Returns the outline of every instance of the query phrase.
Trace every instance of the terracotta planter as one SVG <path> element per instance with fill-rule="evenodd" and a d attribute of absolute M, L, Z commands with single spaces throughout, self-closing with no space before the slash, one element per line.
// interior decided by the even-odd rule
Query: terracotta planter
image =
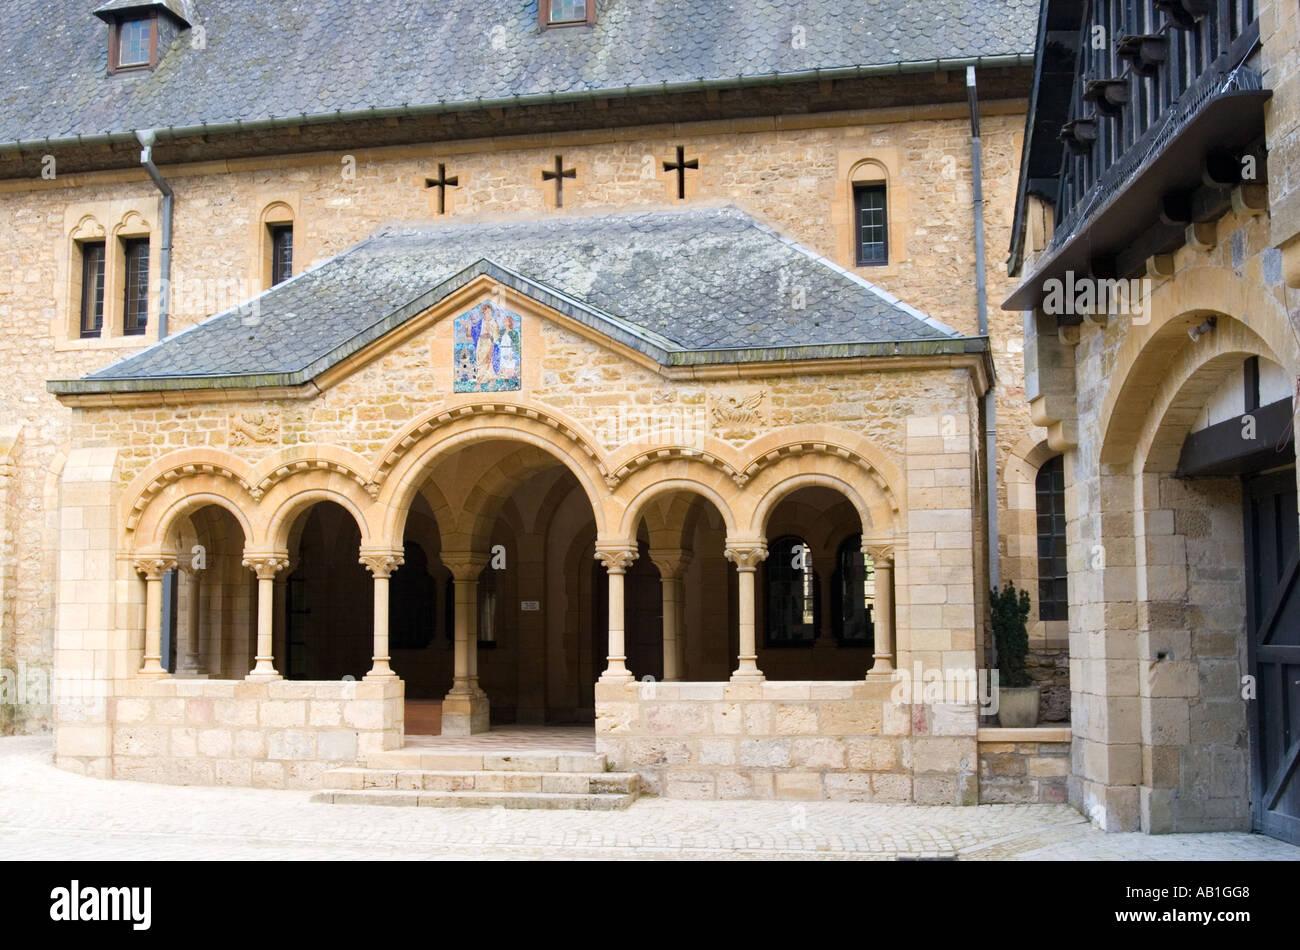
<path fill-rule="evenodd" d="M 998 715 L 1001 726 L 1011 728 L 1027 728 L 1036 726 L 1038 721 L 1039 691 L 1037 686 L 1021 688 L 1000 687 L 998 693 Z"/>

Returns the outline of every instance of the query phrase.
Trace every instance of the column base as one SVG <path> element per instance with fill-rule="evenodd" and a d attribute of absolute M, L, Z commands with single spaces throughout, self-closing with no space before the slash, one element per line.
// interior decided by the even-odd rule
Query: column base
<path fill-rule="evenodd" d="M 173 675 L 179 679 L 210 679 L 210 674 L 205 671 L 182 669 Z"/>
<path fill-rule="evenodd" d="M 389 662 L 389 658 L 374 658 L 372 669 L 362 677 L 364 681 L 369 681 L 395 677 L 396 673 L 392 669 Z"/>
<path fill-rule="evenodd" d="M 756 668 L 741 667 L 731 674 L 730 682 L 735 683 L 760 683 L 765 681 L 765 676 L 761 671 Z"/>
<path fill-rule="evenodd" d="M 159 657 L 145 657 L 142 666 L 138 672 L 140 676 L 156 677 L 169 675 L 167 671 L 162 667 Z"/>
<path fill-rule="evenodd" d="M 478 693 L 457 692 L 453 689 L 443 700 L 441 711 L 441 735 L 470 735 L 483 733 L 490 730 L 490 704 L 485 694 Z"/>
<path fill-rule="evenodd" d="M 246 676 L 246 680 L 257 681 L 264 681 L 279 680 L 283 678 L 271 664 L 270 659 L 258 659 L 255 668 Z"/>
<path fill-rule="evenodd" d="M 892 678 L 896 672 L 891 659 L 883 657 L 876 657 L 874 664 L 867 674 L 868 678 L 875 679 L 879 679 Z"/>
<path fill-rule="evenodd" d="M 633 682 L 635 678 L 632 672 L 627 669 L 625 664 L 626 656 L 607 657 L 607 667 L 598 678 L 598 682 L 619 684 Z"/>

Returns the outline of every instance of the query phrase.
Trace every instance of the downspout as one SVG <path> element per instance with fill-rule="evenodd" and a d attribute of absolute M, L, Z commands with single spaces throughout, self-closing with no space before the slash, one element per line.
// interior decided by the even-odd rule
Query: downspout
<path fill-rule="evenodd" d="M 171 294 L 171 269 L 174 199 L 173 190 L 163 177 L 151 158 L 152 147 L 156 139 L 156 133 L 152 130 L 139 130 L 135 134 L 142 147 L 141 164 L 162 195 L 162 211 L 160 261 L 161 274 L 159 288 L 158 311 L 158 336 L 160 340 L 166 337 L 168 332 L 169 305 Z"/>
<path fill-rule="evenodd" d="M 989 337 L 987 305 L 984 215 L 984 202 L 982 190 L 982 156 L 975 66 L 967 66 L 967 84 L 971 123 L 971 144 L 973 187 L 973 207 L 978 328 L 980 336 Z M 987 505 L 986 528 L 988 550 L 989 586 L 993 591 L 1000 587 L 997 502 L 998 492 L 996 461 L 996 412 L 994 380 L 990 378 L 989 387 L 984 396 L 984 425 Z M 991 666 L 997 665 L 997 644 L 991 641 Z"/>

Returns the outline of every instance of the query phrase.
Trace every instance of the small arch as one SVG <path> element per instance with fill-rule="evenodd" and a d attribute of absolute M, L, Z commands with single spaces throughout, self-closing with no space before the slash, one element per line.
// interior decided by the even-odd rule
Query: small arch
<path fill-rule="evenodd" d="M 371 546 L 373 537 L 364 505 L 351 492 L 327 487 L 310 487 L 293 492 L 292 483 L 286 482 L 276 487 L 283 490 L 284 497 L 278 500 L 273 492 L 263 502 L 272 512 L 262 536 L 257 539 L 257 546 L 276 551 L 288 550 L 291 530 L 294 522 L 314 505 L 321 502 L 333 502 L 349 513 L 355 522 L 360 534 L 362 547 Z M 400 540 L 387 546 L 401 547 Z"/>
<path fill-rule="evenodd" d="M 151 512 L 151 527 L 144 533 L 138 533 L 133 548 L 137 550 L 155 549 L 180 550 L 179 537 L 185 519 L 207 506 L 217 506 L 233 516 L 248 542 L 254 537 L 251 520 L 238 503 L 223 493 L 214 491 L 187 491 L 180 495 L 163 499 L 164 508 L 155 514 Z"/>
<path fill-rule="evenodd" d="M 736 533 L 738 522 L 726 498 L 712 487 L 691 478 L 678 477 L 653 482 L 642 489 L 629 501 L 620 523 L 619 532 L 621 537 L 634 537 L 639 523 L 644 515 L 648 504 L 666 494 L 681 493 L 700 497 L 712 503 L 724 520 L 728 534 Z"/>
<path fill-rule="evenodd" d="M 815 487 L 829 488 L 843 495 L 853 506 L 861 523 L 864 534 L 888 534 L 893 526 L 888 522 L 880 523 L 878 509 L 873 519 L 872 508 L 853 484 L 839 476 L 822 473 L 805 473 L 788 476 L 778 481 L 764 492 L 755 509 L 749 523 L 750 534 L 766 536 L 768 522 L 774 509 L 782 500 L 802 488 Z"/>

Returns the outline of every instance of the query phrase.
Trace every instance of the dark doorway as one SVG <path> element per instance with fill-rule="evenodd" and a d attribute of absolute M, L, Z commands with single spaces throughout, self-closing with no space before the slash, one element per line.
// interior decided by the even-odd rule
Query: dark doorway
<path fill-rule="evenodd" d="M 1295 469 L 1244 478 L 1244 490 L 1249 668 L 1258 690 L 1251 720 L 1253 824 L 1258 831 L 1300 845 L 1300 591 L 1296 582 L 1300 566 Z"/>

